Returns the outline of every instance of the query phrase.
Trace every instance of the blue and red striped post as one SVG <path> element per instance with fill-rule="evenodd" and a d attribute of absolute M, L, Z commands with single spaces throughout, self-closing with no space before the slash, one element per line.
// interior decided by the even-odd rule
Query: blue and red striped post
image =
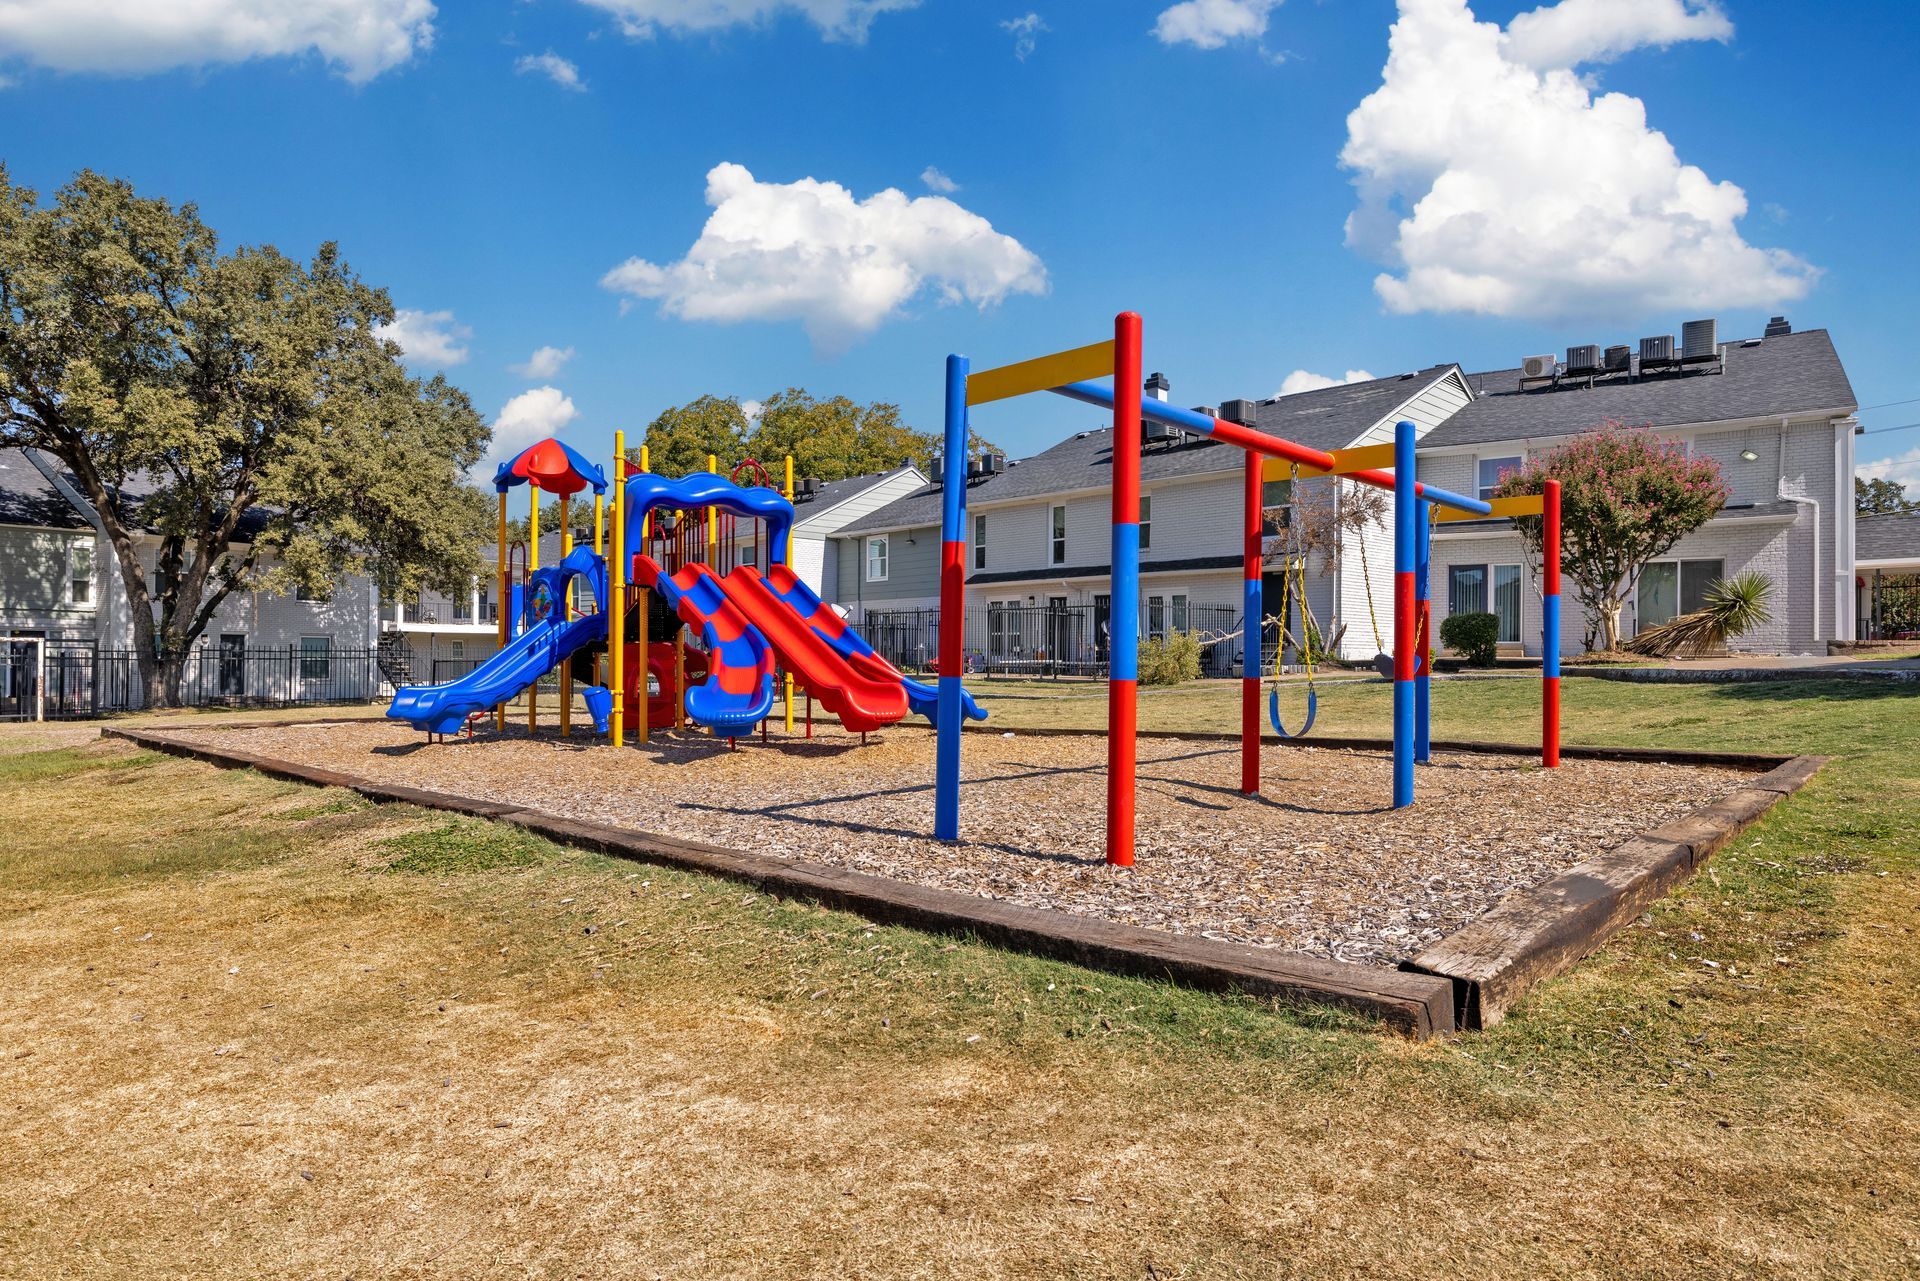
<path fill-rule="evenodd" d="M 946 364 L 944 449 L 942 463 L 942 543 L 938 656 L 935 839 L 952 842 L 959 840 L 959 799 L 963 713 L 962 682 L 964 667 L 965 496 L 968 458 L 967 357 L 950 354 Z"/>
<path fill-rule="evenodd" d="M 1264 612 L 1262 589 L 1263 551 L 1263 502 L 1264 456 L 1248 450 L 1244 462 L 1243 513 L 1243 621 L 1242 702 L 1241 713 L 1242 747 L 1241 793 L 1254 796 L 1259 792 L 1261 728 L 1259 702 L 1260 683 L 1263 675 L 1262 648 Z"/>
<path fill-rule="evenodd" d="M 1400 808 L 1412 805 L 1414 795 L 1416 632 L 1417 611 L 1416 580 L 1418 502 L 1415 469 L 1415 427 L 1410 421 L 1396 423 L 1394 463 L 1394 532 L 1395 536 L 1393 742 L 1392 807 Z"/>
<path fill-rule="evenodd" d="M 1545 481 L 1543 500 L 1543 630 L 1542 679 L 1543 723 L 1542 764 L 1548 768 L 1558 767 L 1560 759 L 1561 603 L 1561 482 L 1552 479 Z"/>
<path fill-rule="evenodd" d="M 1431 504 L 1424 498 L 1417 502 L 1416 614 L 1415 645 L 1417 656 L 1415 706 L 1415 760 L 1420 763 L 1429 763 L 1431 756 L 1431 710 L 1430 706 L 1432 641 L 1431 630 Z"/>
<path fill-rule="evenodd" d="M 1136 312 L 1122 312 L 1115 322 L 1111 522 L 1112 599 L 1110 609 L 1109 748 L 1106 862 L 1118 866 L 1133 866 L 1134 857 L 1139 599 L 1139 544 L 1142 365 L 1142 319 Z"/>

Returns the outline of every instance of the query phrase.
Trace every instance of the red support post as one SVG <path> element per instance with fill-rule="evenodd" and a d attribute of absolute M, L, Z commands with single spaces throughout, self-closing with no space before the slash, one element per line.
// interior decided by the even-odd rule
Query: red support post
<path fill-rule="evenodd" d="M 1259 698 L 1262 670 L 1263 605 L 1262 598 L 1264 457 L 1248 451 L 1244 459 L 1243 510 L 1243 641 L 1241 726 L 1242 748 L 1241 791 L 1245 796 L 1259 794 L 1261 728 Z"/>
<path fill-rule="evenodd" d="M 1115 321 L 1112 475 L 1112 561 L 1109 652 L 1109 748 L 1106 858 L 1110 866 L 1134 865 L 1139 597 L 1139 544 L 1142 366 L 1142 318 L 1135 312 L 1122 312 Z"/>

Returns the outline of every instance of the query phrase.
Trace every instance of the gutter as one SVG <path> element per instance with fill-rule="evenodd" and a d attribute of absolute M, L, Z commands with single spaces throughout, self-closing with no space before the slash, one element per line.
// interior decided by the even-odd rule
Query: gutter
<path fill-rule="evenodd" d="M 1807 496 L 1788 492 L 1785 471 L 1785 452 L 1790 419 L 1783 415 L 1779 420 L 1779 430 L 1777 448 L 1777 495 L 1780 499 L 1811 507 L 1812 513 L 1814 594 L 1812 602 L 1812 643 L 1815 650 L 1822 649 L 1821 613 L 1818 588 L 1819 572 L 1821 508 L 1818 500 Z"/>

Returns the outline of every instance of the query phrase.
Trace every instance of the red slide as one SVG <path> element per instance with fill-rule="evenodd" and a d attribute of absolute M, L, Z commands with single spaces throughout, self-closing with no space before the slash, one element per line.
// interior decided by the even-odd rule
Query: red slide
<path fill-rule="evenodd" d="M 902 720 L 908 713 L 906 692 L 897 675 L 890 679 L 879 678 L 855 667 L 821 637 L 783 600 L 775 594 L 754 567 L 741 566 L 718 580 L 729 600 L 766 639 L 787 669 L 850 731 L 865 732 Z"/>

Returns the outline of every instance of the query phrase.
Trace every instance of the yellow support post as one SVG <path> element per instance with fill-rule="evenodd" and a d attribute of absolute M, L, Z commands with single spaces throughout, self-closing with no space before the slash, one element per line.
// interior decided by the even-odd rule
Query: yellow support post
<path fill-rule="evenodd" d="M 529 607 L 531 603 L 532 579 L 533 572 L 539 568 L 539 542 L 540 536 L 539 519 L 540 492 L 537 484 L 530 481 L 528 486 L 530 497 L 530 533 L 527 566 L 528 577 Z M 537 680 L 528 686 L 528 724 L 530 737 L 537 731 Z"/>
<path fill-rule="evenodd" d="M 637 620 L 637 647 L 641 668 L 636 683 L 639 702 L 638 737 L 642 744 L 650 741 L 651 668 L 650 657 L 650 622 L 651 592 L 643 592 L 638 602 Z M 640 472 L 649 472 L 649 451 L 644 443 L 640 450 Z M 642 520 L 643 551 L 647 550 L 645 540 L 650 535 L 650 516 Z M 623 563 L 622 578 L 626 578 L 631 559 L 629 555 Z"/>
<path fill-rule="evenodd" d="M 609 620 L 609 657 L 612 703 L 611 742 L 616 748 L 624 745 L 624 639 L 628 570 L 628 560 L 624 546 L 624 431 L 616 431 L 614 439 L 614 468 L 613 527 L 611 541 L 611 555 L 614 572 L 608 576 L 611 616 Z M 641 734 L 645 742 L 644 683 L 643 676 Z"/>
<path fill-rule="evenodd" d="M 791 672 L 783 670 L 784 731 L 789 735 L 793 732 L 794 720 L 794 684 Z M 784 493 L 790 504 L 795 494 L 793 457 L 789 454 L 785 459 Z M 792 561 L 793 533 L 790 524 L 785 552 L 786 562 L 791 569 Z"/>
<path fill-rule="evenodd" d="M 499 649 L 505 649 L 509 639 L 510 614 L 509 609 L 510 591 L 507 540 L 507 496 L 504 489 L 498 493 L 497 562 L 498 591 L 497 604 L 497 639 Z M 495 708 L 495 732 L 504 732 L 506 717 L 506 706 L 504 702 Z"/>
<path fill-rule="evenodd" d="M 571 660 L 563 660 L 558 680 L 560 704 L 559 708 L 560 734 L 563 739 L 570 736 L 572 689 Z M 563 561 L 571 553 L 573 538 L 570 517 L 570 496 L 563 495 L 560 500 L 561 538 L 561 552 Z M 559 622 L 563 627 L 572 620 L 574 595 L 572 581 L 569 580 L 561 598 L 555 605 L 559 615 Z"/>

